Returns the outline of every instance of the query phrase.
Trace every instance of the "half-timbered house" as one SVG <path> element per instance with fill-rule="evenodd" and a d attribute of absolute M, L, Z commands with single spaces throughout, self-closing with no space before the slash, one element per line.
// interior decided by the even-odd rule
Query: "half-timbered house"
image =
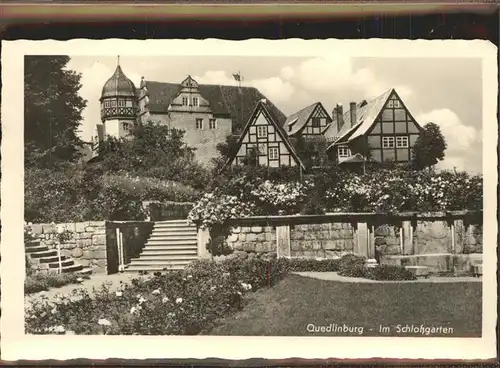
<path fill-rule="evenodd" d="M 349 112 L 343 113 L 342 105 L 337 105 L 333 113 L 334 121 L 325 133 L 335 137 L 335 141 L 328 146 L 329 153 L 337 159 L 339 163 L 357 163 L 369 160 L 380 162 L 389 161 L 404 163 L 411 160 L 411 151 L 422 129 L 410 112 L 400 97 L 393 88 L 369 102 L 351 103 Z"/>
<path fill-rule="evenodd" d="M 267 106 L 267 100 L 261 100 L 257 104 L 244 129 L 238 141 L 236 153 L 227 161 L 226 166 L 235 165 L 248 164 L 250 160 L 255 160 L 255 164 L 261 166 L 275 167 L 286 166 L 299 166 L 304 168 L 303 164 L 289 140 L 285 131 L 271 111 Z"/>

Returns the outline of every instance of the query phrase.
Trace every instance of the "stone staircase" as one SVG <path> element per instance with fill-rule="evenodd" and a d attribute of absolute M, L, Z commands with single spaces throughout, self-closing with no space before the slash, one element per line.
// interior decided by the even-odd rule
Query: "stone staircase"
<path fill-rule="evenodd" d="M 42 244 L 39 240 L 30 240 L 25 242 L 25 251 L 31 263 L 34 263 L 40 270 L 47 271 L 57 272 L 59 267 L 59 261 L 57 251 L 56 249 L 51 249 L 46 245 Z M 61 263 L 62 267 L 61 269 L 62 273 L 76 273 L 84 275 L 88 275 L 92 274 L 92 268 L 86 268 L 82 265 L 77 263 L 71 258 L 61 255 Z"/>
<path fill-rule="evenodd" d="M 133 272 L 146 271 L 151 272 L 167 270 L 180 270 L 198 257 L 197 250 L 197 231 L 196 226 L 188 224 L 187 220 L 171 220 L 155 222 L 152 232 L 146 244 L 138 258 L 133 258 L 129 264 L 125 267 L 125 272 Z"/>

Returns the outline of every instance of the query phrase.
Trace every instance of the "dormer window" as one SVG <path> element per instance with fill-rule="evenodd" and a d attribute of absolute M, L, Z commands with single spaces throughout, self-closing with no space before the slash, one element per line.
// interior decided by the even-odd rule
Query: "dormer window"
<path fill-rule="evenodd" d="M 187 106 L 189 104 L 189 100 L 188 97 L 182 97 L 182 104 L 183 106 Z"/>
<path fill-rule="evenodd" d="M 320 127 L 320 118 L 318 117 L 313 117 L 312 120 L 312 127 Z"/>
<path fill-rule="evenodd" d="M 198 97 L 193 97 L 192 101 L 192 105 L 196 107 L 200 106 L 199 105 L 199 101 Z"/>

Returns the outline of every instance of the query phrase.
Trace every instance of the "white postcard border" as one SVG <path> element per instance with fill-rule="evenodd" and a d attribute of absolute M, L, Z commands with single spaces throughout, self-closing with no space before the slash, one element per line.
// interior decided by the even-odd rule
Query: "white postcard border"
<path fill-rule="evenodd" d="M 30 359 L 119 358 L 140 359 L 207 358 L 211 357 L 233 359 L 260 358 L 370 358 L 441 359 L 483 359 L 496 357 L 496 268 L 497 220 L 496 216 L 497 154 L 496 150 L 498 133 L 497 110 L 497 48 L 488 41 L 428 40 L 308 40 L 294 39 L 275 41 L 256 39 L 243 41 L 205 40 L 89 40 L 79 39 L 68 41 L 2 41 L 2 172 L 1 215 L 2 225 L 1 252 L 3 261 L 1 265 L 2 287 L 1 349 L 3 360 Z M 169 55 L 311 56 L 392 57 L 460 57 L 483 58 L 483 167 L 484 183 L 483 338 L 331 337 L 224 337 L 198 336 L 193 337 L 97 336 L 24 336 L 24 318 L 23 183 L 23 75 L 24 55 L 124 55 L 137 56 L 139 49 L 142 56 Z"/>

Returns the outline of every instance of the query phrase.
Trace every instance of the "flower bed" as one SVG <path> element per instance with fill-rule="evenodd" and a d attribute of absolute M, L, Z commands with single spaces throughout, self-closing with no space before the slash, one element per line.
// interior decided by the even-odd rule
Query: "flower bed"
<path fill-rule="evenodd" d="M 246 300 L 244 294 L 261 288 L 273 286 L 288 273 L 294 271 L 339 271 L 343 263 L 350 264 L 353 259 L 363 259 L 355 256 L 346 256 L 340 259 L 317 260 L 299 259 L 278 259 L 268 256 L 261 257 L 254 255 L 244 257 L 239 254 L 235 254 L 220 261 L 200 260 L 194 262 L 182 271 L 175 271 L 164 274 L 157 273 L 152 277 L 133 280 L 131 284 L 124 284 L 119 291 L 111 292 L 105 284 L 92 295 L 84 289 L 75 291 L 70 295 L 51 301 L 45 298 L 39 301 L 34 301 L 26 311 L 25 327 L 27 334 L 66 333 L 87 334 L 194 335 L 210 329 L 228 315 L 244 307 Z"/>
<path fill-rule="evenodd" d="M 204 196 L 194 207 L 189 214 L 189 220 L 204 227 L 223 226 L 229 219 L 257 215 L 318 214 L 329 212 L 362 212 L 391 213 L 412 211 L 425 212 L 456 210 L 482 210 L 482 176 L 472 176 L 465 172 L 455 172 L 447 171 L 437 172 L 404 170 L 400 168 L 382 169 L 361 175 L 349 172 L 326 171 L 306 176 L 302 181 L 296 179 L 284 182 L 278 178 L 271 179 L 249 174 L 231 179 Z"/>

